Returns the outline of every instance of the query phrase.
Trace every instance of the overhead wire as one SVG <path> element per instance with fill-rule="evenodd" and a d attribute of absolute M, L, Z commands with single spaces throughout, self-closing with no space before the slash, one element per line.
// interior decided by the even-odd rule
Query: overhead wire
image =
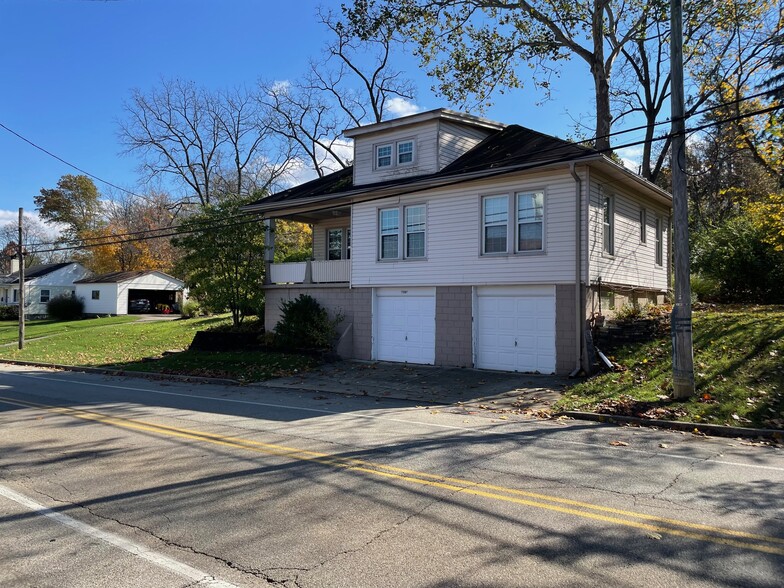
<path fill-rule="evenodd" d="M 150 229 L 114 235 L 90 237 L 65 241 L 44 242 L 33 244 L 27 247 L 52 245 L 51 249 L 36 249 L 35 253 L 44 253 L 74 250 L 170 237 L 184 234 L 223 229 L 258 222 L 258 217 L 234 224 L 210 224 L 212 221 L 202 221 L 206 226 L 183 231 L 177 228 Z M 782 105 L 777 104 L 765 108 L 710 122 L 686 129 L 686 133 L 694 133 L 709 128 L 782 109 Z M 764 92 L 731 102 L 709 107 L 691 114 L 688 118 L 744 101 L 769 94 Z M 644 139 L 593 151 L 600 154 L 645 144 L 647 140 Z M 524 169 L 529 170 L 574 159 L 573 154 L 563 157 L 536 163 Z M 647 129 L 647 125 L 609 133 L 602 137 L 611 137 Z M 499 168 L 493 176 L 513 173 L 521 169 L 507 169 L 506 164 L 504 169 Z M 671 132 L 651 138 L 650 142 L 658 142 L 672 137 Z M 221 220 L 242 219 L 253 213 L 241 213 Z M 539 154 L 562 149 L 562 146 L 540 149 Z M 482 165 L 477 164 L 461 171 L 468 172 L 481 169 Z M 333 205 L 326 205 L 320 208 L 311 209 L 311 212 L 331 209 Z M 513 165 L 518 158 L 508 158 L 504 163 Z M 4 128 L 23 139 L 27 140 L 0 123 L 0 127 Z M 662 121 L 653 124 L 658 127 L 671 121 Z M 365 201 L 388 198 L 389 194 Z M 74 245 L 56 246 L 63 243 L 79 243 Z M 421 188 L 412 192 L 422 191 L 431 188 Z M 441 187 L 450 185 L 456 182 L 444 183 Z M 108 185 L 117 186 L 99 179 Z M 94 243 L 85 243 L 85 241 L 97 241 Z M 54 157 L 63 162 L 60 158 L 50 153 Z M 412 183 L 418 178 L 411 178 Z M 121 237 L 132 237 L 127 239 L 121 239 Z"/>

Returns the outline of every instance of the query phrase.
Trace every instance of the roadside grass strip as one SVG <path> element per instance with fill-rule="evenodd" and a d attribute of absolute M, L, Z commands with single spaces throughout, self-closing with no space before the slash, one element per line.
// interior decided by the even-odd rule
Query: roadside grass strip
<path fill-rule="evenodd" d="M 38 409 L 53 413 L 112 426 L 170 437 L 182 438 L 300 461 L 312 462 L 369 476 L 451 491 L 497 501 L 516 504 L 643 530 L 776 555 L 784 556 L 784 538 L 763 535 L 620 509 L 533 492 L 413 470 L 355 458 L 349 458 L 308 450 L 201 431 L 168 426 L 145 421 L 113 416 L 87 410 L 41 404 L 0 396 L 0 402 L 20 407 Z"/>

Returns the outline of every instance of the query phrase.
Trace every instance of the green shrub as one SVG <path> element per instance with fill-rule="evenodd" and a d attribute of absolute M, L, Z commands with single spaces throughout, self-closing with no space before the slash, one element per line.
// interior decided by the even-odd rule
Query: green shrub
<path fill-rule="evenodd" d="M 784 302 L 784 290 L 781 286 L 784 281 L 784 252 L 775 250 L 774 246 L 766 242 L 767 233 L 752 223 L 747 217 L 740 216 L 726 220 L 714 228 L 706 229 L 694 237 L 693 258 L 693 268 L 695 272 L 706 278 L 714 280 L 718 284 L 717 299 L 721 302 L 735 302 L 776 304 Z"/>
<path fill-rule="evenodd" d="M 84 300 L 69 295 L 59 295 L 49 300 L 47 304 L 47 313 L 49 317 L 58 320 L 74 320 L 82 317 L 84 310 Z"/>
<path fill-rule="evenodd" d="M 2 306 L 0 309 L 0 320 L 18 320 L 18 306 Z"/>
<path fill-rule="evenodd" d="M 720 300 L 720 283 L 714 278 L 695 273 L 691 277 L 691 281 L 692 301 L 707 302 L 715 302 Z"/>
<path fill-rule="evenodd" d="M 337 324 L 342 320 L 342 316 L 338 316 L 334 320 L 330 319 L 326 310 L 310 295 L 301 294 L 297 299 L 281 303 L 282 318 L 275 328 L 276 344 L 282 349 L 290 351 L 305 349 L 331 349 L 335 338 Z"/>
<path fill-rule="evenodd" d="M 615 320 L 633 320 L 648 316 L 648 305 L 642 305 L 637 302 L 628 302 L 615 311 Z"/>
<path fill-rule="evenodd" d="M 181 316 L 188 318 L 194 318 L 198 315 L 200 311 L 200 307 L 199 303 L 195 300 L 188 300 L 182 305 Z"/>

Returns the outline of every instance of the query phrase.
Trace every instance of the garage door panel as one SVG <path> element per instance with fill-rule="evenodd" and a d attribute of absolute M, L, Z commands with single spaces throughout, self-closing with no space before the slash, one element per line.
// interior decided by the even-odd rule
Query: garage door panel
<path fill-rule="evenodd" d="M 551 288 L 548 294 L 547 288 L 528 289 L 524 287 L 499 289 L 488 287 L 478 289 L 476 327 L 476 365 L 481 368 L 548 373 L 555 372 L 555 296 Z"/>
<path fill-rule="evenodd" d="M 418 294 L 386 291 L 377 293 L 376 316 L 376 355 L 379 360 L 432 364 L 435 359 L 435 293 Z"/>

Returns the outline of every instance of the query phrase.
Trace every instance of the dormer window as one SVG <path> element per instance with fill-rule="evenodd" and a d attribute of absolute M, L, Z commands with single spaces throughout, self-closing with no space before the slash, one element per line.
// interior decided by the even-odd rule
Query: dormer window
<path fill-rule="evenodd" d="M 413 165 L 415 159 L 415 140 L 411 139 L 407 139 L 391 143 L 381 144 L 375 145 L 375 169 L 382 169 L 407 166 Z"/>
<path fill-rule="evenodd" d="M 398 165 L 404 165 L 409 164 L 413 162 L 414 154 L 414 143 L 412 140 L 408 140 L 397 143 L 397 161 Z"/>
<path fill-rule="evenodd" d="M 376 151 L 376 164 L 377 168 L 392 167 L 392 144 L 387 145 L 383 145 L 377 146 Z"/>

